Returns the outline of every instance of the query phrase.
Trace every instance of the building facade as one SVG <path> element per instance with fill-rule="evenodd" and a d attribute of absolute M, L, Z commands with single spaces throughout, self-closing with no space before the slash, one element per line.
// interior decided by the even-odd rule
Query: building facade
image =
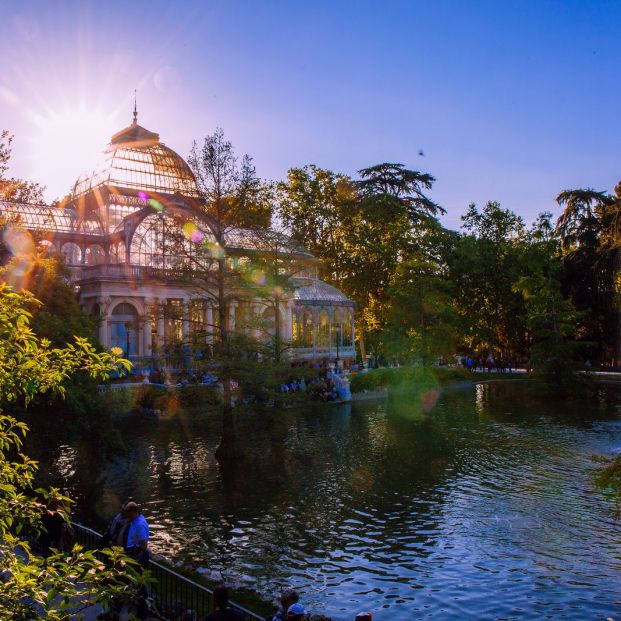
<path fill-rule="evenodd" d="M 161 142 L 158 134 L 138 126 L 136 115 L 132 124 L 114 135 L 106 149 L 106 166 L 101 172 L 78 179 L 67 203 L 60 207 L 0 202 L 0 213 L 6 219 L 18 221 L 20 226 L 36 233 L 40 248 L 63 256 L 83 309 L 98 320 L 100 342 L 106 347 L 120 347 L 130 359 L 147 361 L 163 355 L 175 344 L 197 344 L 197 338 L 208 348 L 218 333 L 218 310 L 213 292 L 179 276 L 185 258 L 167 248 L 167 236 L 177 237 L 180 229 L 188 233 L 187 251 L 195 242 L 208 243 L 214 239 L 214 224 L 204 210 L 194 175 L 185 160 Z M 341 291 L 317 278 L 317 259 L 283 235 L 268 230 L 230 228 L 225 235 L 224 252 L 232 268 L 248 265 L 277 246 L 287 253 L 288 272 L 285 286 L 279 290 L 277 304 L 259 287 L 234 287 L 226 293 L 225 322 L 229 334 L 244 331 L 257 338 L 264 338 L 259 327 L 264 326 L 266 338 L 272 337 L 278 328 L 284 356 L 290 359 L 346 363 L 354 358 L 354 304 Z"/>

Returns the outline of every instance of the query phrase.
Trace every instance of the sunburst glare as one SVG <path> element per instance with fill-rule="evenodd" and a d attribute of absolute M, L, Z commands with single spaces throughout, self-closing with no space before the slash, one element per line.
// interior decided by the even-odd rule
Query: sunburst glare
<path fill-rule="evenodd" d="M 116 113 L 107 112 L 100 108 L 82 105 L 76 107 L 66 106 L 58 110 L 48 110 L 44 113 L 32 112 L 34 133 L 29 139 L 33 145 L 31 152 L 35 174 L 39 171 L 45 171 L 47 176 L 53 175 L 63 178 L 71 178 L 73 173 L 77 179 L 78 174 L 99 168 L 103 159 L 103 150 L 113 133 L 118 130 L 121 124 Z"/>

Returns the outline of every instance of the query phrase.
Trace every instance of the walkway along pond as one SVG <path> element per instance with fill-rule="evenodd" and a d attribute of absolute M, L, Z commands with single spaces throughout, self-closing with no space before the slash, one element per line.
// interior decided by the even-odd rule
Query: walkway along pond
<path fill-rule="evenodd" d="M 376 620 L 447 619 L 605 619 L 619 610 L 621 574 L 621 528 L 614 501 L 593 486 L 594 455 L 611 455 L 621 447 L 620 393 L 604 385 L 596 400 L 568 403 L 548 402 L 529 397 L 519 382 L 474 387 L 441 395 L 397 396 L 385 401 L 281 411 L 242 412 L 236 415 L 234 440 L 243 459 L 234 464 L 219 464 L 213 455 L 220 439 L 221 419 L 215 414 L 185 411 L 165 421 L 120 420 L 118 435 L 126 448 L 112 457 L 102 451 L 100 438 L 66 438 L 66 431 L 37 421 L 27 451 L 41 461 L 42 483 L 64 484 L 78 501 L 76 520 L 102 526 L 126 496 L 142 501 L 152 528 L 154 550 L 212 578 L 223 577 L 237 588 L 247 587 L 269 602 L 285 584 L 297 587 L 307 606 L 341 621 L 350 621 L 358 610 L 371 609 Z"/>

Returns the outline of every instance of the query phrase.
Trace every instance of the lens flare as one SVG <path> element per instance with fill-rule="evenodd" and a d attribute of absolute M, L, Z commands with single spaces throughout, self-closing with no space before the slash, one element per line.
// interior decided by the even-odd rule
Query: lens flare
<path fill-rule="evenodd" d="M 28 287 L 35 254 L 35 244 L 29 232 L 13 225 L 9 225 L 2 231 L 2 241 L 13 257 L 6 265 L 6 282 L 15 289 L 20 289 Z"/>
<path fill-rule="evenodd" d="M 155 199 L 152 198 L 148 199 L 148 205 L 152 207 L 155 211 L 160 212 L 164 211 L 164 206 L 158 201 Z"/>
<path fill-rule="evenodd" d="M 426 391 L 422 393 L 421 398 L 421 403 L 423 410 L 427 413 L 431 411 L 435 406 L 439 398 L 440 394 L 438 390 L 431 389 Z"/>
<path fill-rule="evenodd" d="M 137 194 L 138 198 L 139 198 L 144 201 L 148 201 L 149 199 L 148 195 L 146 192 L 140 191 Z"/>
<path fill-rule="evenodd" d="M 194 243 L 200 243 L 203 241 L 204 235 L 196 225 L 192 222 L 189 221 L 184 224 L 182 228 L 183 232 L 188 239 Z"/>
<path fill-rule="evenodd" d="M 265 285 L 266 281 L 266 275 L 261 269 L 251 270 L 250 280 L 255 284 L 261 286 Z"/>
<path fill-rule="evenodd" d="M 226 253 L 223 247 L 216 242 L 205 241 L 204 243 L 210 254 L 214 259 L 221 260 L 226 257 Z"/>

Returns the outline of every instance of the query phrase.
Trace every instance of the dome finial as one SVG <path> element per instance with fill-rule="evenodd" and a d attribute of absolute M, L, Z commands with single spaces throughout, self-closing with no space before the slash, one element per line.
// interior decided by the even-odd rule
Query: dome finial
<path fill-rule="evenodd" d="M 135 98 L 134 96 L 135 101 L 134 102 L 133 121 L 133 125 L 137 125 L 137 120 L 138 116 L 137 109 L 137 103 L 136 88 L 134 91 Z"/>

